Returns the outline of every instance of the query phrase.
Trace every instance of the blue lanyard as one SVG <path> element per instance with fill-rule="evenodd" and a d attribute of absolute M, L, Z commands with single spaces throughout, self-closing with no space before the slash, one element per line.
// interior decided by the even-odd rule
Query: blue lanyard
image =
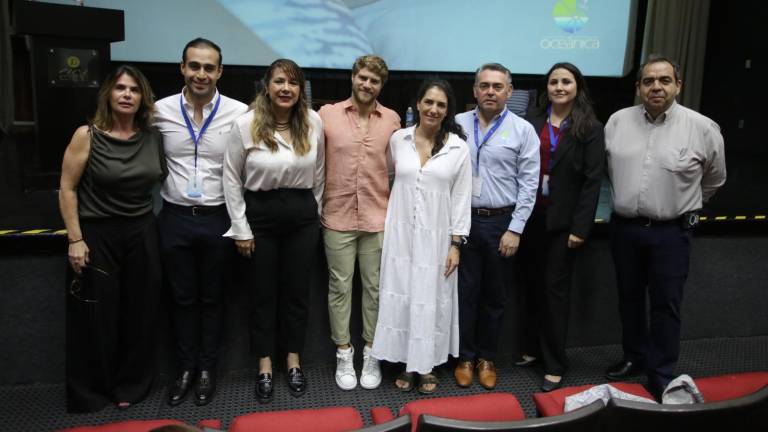
<path fill-rule="evenodd" d="M 184 99 L 183 94 L 180 97 L 180 109 L 190 135 L 195 146 L 194 168 L 197 169 L 198 147 L 199 142 L 217 113 L 222 95 L 219 95 L 215 104 L 210 114 L 204 123 L 200 130 L 199 135 L 196 136 L 194 129 L 184 106 Z"/>
<path fill-rule="evenodd" d="M 560 137 L 562 134 L 563 129 L 567 123 L 567 119 L 561 122 L 559 129 L 557 134 L 555 134 L 551 121 L 551 106 L 547 108 L 548 118 L 548 126 L 550 142 L 550 157 L 548 161 L 548 165 L 547 170 L 549 172 L 552 166 L 555 153 L 556 152 Z"/>
<path fill-rule="evenodd" d="M 488 131 L 481 142 L 479 139 L 479 124 L 478 113 L 475 114 L 474 123 L 474 140 L 477 151 L 475 171 L 479 174 L 480 150 L 500 126 L 504 120 L 508 112 L 509 111 L 505 108 L 503 113 L 495 123 Z"/>

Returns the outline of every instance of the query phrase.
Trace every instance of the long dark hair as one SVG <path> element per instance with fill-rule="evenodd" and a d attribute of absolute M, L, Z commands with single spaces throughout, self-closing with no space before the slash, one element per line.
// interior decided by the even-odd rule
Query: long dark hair
<path fill-rule="evenodd" d="M 466 135 L 460 125 L 455 121 L 456 109 L 456 99 L 451 86 L 446 80 L 436 78 L 429 78 L 423 81 L 418 89 L 416 101 L 421 101 L 429 89 L 435 87 L 443 91 L 447 99 L 447 110 L 446 115 L 442 122 L 439 130 L 435 137 L 435 143 L 432 150 L 433 156 L 440 151 L 448 137 L 448 133 L 454 133 L 466 141 Z M 420 117 L 417 109 L 415 109 L 415 123 L 418 127 L 420 123 Z"/>
<path fill-rule="evenodd" d="M 269 66 L 262 81 L 263 88 L 249 107 L 255 112 L 251 128 L 251 132 L 254 142 L 263 141 L 268 148 L 273 152 L 277 151 L 278 145 L 274 135 L 276 122 L 269 94 L 269 83 L 278 68 L 284 72 L 289 78 L 298 82 L 299 86 L 298 102 L 293 106 L 291 113 L 290 128 L 293 141 L 292 145 L 295 153 L 301 156 L 310 151 L 309 135 L 308 105 L 305 90 L 306 84 L 303 72 L 296 63 L 288 59 L 277 59 Z"/>
<path fill-rule="evenodd" d="M 90 123 L 99 129 L 106 131 L 111 131 L 113 126 L 112 109 L 110 102 L 112 91 L 120 77 L 126 75 L 134 79 L 139 89 L 141 96 L 141 100 L 137 111 L 134 116 L 134 127 L 139 130 L 146 130 L 152 125 L 152 116 L 154 112 L 154 94 L 150 85 L 146 77 L 142 74 L 140 70 L 130 65 L 121 65 L 107 75 L 99 90 L 97 98 L 97 106 L 96 111 Z"/>
<path fill-rule="evenodd" d="M 550 104 L 548 97 L 548 82 L 552 73 L 558 69 L 563 69 L 569 71 L 574 77 L 577 89 L 577 93 L 574 99 L 569 119 L 564 131 L 568 131 L 573 136 L 578 139 L 584 139 L 598 121 L 594 112 L 586 81 L 580 70 L 574 64 L 567 62 L 559 62 L 552 66 L 545 76 L 543 83 L 543 87 L 540 92 L 538 97 L 537 108 L 539 115 L 545 115 Z"/>

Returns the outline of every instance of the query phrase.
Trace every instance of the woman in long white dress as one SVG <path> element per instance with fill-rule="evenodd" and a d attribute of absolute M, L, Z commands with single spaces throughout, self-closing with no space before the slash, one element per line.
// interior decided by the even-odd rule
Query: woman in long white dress
<path fill-rule="evenodd" d="M 471 181 L 470 157 L 465 142 L 466 136 L 455 120 L 455 97 L 449 84 L 444 80 L 432 79 L 422 83 L 417 95 L 417 113 L 416 126 L 397 131 L 390 139 L 390 147 L 395 173 L 395 178 L 388 206 L 384 232 L 379 301 L 379 317 L 375 333 L 372 356 L 382 360 L 405 363 L 405 371 L 397 377 L 396 386 L 405 392 L 415 388 L 414 374 L 419 373 L 418 391 L 432 394 L 437 388 L 437 379 L 432 373 L 432 368 L 445 362 L 449 354 L 457 357 L 459 343 L 457 279 L 456 269 L 459 263 L 459 245 L 470 229 Z"/>

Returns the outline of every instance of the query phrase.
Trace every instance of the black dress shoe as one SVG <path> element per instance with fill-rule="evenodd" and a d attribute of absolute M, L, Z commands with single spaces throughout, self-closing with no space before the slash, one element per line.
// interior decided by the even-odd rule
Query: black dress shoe
<path fill-rule="evenodd" d="M 545 377 L 543 380 L 541 387 L 540 387 L 543 392 L 550 392 L 559 388 L 562 386 L 563 379 L 562 379 L 558 382 L 551 381 L 549 380 Z"/>
<path fill-rule="evenodd" d="M 273 383 L 272 374 L 267 373 L 263 373 L 258 376 L 256 388 L 256 396 L 259 403 L 267 403 L 271 401 L 273 397 L 273 393 L 274 389 Z"/>
<path fill-rule="evenodd" d="M 189 388 L 191 387 L 194 374 L 191 370 L 184 370 L 174 382 L 169 389 L 168 398 L 168 404 L 171 406 L 176 406 L 182 403 L 186 398 Z"/>
<path fill-rule="evenodd" d="M 294 397 L 300 397 L 306 392 L 307 382 L 306 378 L 303 373 L 300 367 L 296 367 L 289 369 L 287 376 L 289 389 Z"/>
<path fill-rule="evenodd" d="M 195 390 L 195 398 L 194 403 L 199 406 L 204 406 L 211 402 L 215 391 L 216 385 L 215 379 L 213 373 L 207 370 L 202 370 L 198 378 Z"/>
<path fill-rule="evenodd" d="M 624 359 L 612 367 L 607 371 L 605 376 L 608 380 L 617 381 L 622 380 L 642 374 L 644 371 L 644 367 L 638 363 Z"/>

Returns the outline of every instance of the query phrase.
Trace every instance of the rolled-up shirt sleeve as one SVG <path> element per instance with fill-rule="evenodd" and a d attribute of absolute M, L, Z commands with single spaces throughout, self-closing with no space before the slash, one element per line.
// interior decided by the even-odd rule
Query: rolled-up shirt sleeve
<path fill-rule="evenodd" d="M 508 229 L 518 234 L 522 234 L 526 223 L 532 211 L 536 198 L 539 180 L 540 164 L 540 157 L 539 153 L 540 143 L 539 139 L 532 126 L 526 127 L 518 159 L 517 192 L 516 206 Z"/>
<path fill-rule="evenodd" d="M 223 165 L 223 186 L 226 205 L 231 221 L 231 228 L 222 236 L 240 240 L 248 240 L 254 238 L 245 214 L 246 207 L 244 199 L 244 170 L 246 155 L 246 149 L 241 130 L 235 122 L 230 133 Z"/>

